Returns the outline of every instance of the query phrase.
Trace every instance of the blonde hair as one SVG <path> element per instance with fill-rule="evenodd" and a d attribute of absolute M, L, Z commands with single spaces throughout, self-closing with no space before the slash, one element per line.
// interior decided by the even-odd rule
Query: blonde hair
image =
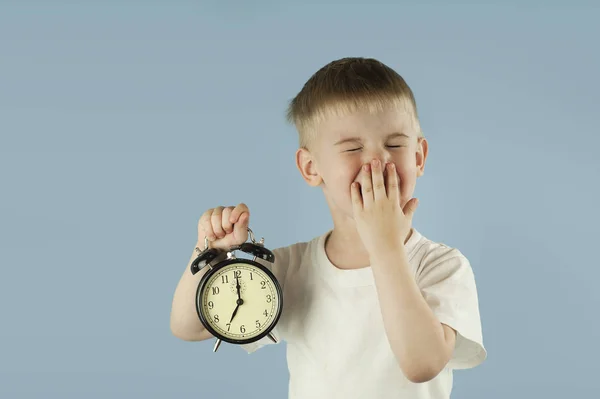
<path fill-rule="evenodd" d="M 369 112 L 378 112 L 391 107 L 400 107 L 410 113 L 417 128 L 418 135 L 422 136 L 419 125 L 416 103 L 412 90 L 401 76 L 391 68 L 379 61 L 371 58 L 353 57 L 348 57 L 333 61 L 324 66 L 311 76 L 297 95 L 290 101 L 286 116 L 289 123 L 294 124 L 299 134 L 299 146 L 307 148 L 314 138 L 316 125 L 328 116 L 332 115 L 341 115 L 365 109 Z"/>

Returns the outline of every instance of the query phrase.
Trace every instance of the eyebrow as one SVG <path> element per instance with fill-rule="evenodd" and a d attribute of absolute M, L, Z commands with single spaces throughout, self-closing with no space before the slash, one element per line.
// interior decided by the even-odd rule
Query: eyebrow
<path fill-rule="evenodd" d="M 362 140 L 358 137 L 351 137 L 343 139 L 342 139 L 338 141 L 333 145 L 335 146 L 340 145 L 349 142 L 358 142 Z M 410 137 L 406 134 L 404 133 L 400 133 L 396 132 L 398 133 L 393 133 L 389 135 L 388 135 L 386 139 L 391 139 L 400 137 L 404 138 L 408 138 Z"/>

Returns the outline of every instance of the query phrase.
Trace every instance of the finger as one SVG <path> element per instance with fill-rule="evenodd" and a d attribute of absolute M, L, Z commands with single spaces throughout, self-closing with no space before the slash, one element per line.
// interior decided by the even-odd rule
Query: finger
<path fill-rule="evenodd" d="M 372 204 L 374 199 L 373 194 L 373 187 L 371 175 L 370 170 L 370 164 L 364 164 L 363 167 L 363 177 L 360 184 L 361 188 L 362 202 L 364 207 L 367 207 Z"/>
<path fill-rule="evenodd" d="M 417 208 L 419 202 L 417 198 L 413 198 L 407 202 L 404 207 L 403 212 L 406 217 L 412 222 L 412 219 Z"/>
<path fill-rule="evenodd" d="M 371 176 L 373 187 L 373 196 L 375 201 L 381 200 L 387 198 L 385 183 L 383 175 L 383 170 L 380 160 L 373 160 L 371 163 Z"/>
<path fill-rule="evenodd" d="M 221 224 L 223 229 L 227 235 L 233 231 L 233 225 L 230 221 L 230 217 L 232 212 L 234 208 L 230 206 L 223 209 L 222 216 Z"/>
<path fill-rule="evenodd" d="M 353 182 L 351 185 L 351 199 L 353 210 L 355 214 L 363 208 L 363 202 L 361 196 L 360 189 L 361 191 L 360 184 L 357 182 Z"/>
<path fill-rule="evenodd" d="M 386 179 L 387 183 L 387 197 L 397 203 L 398 203 L 400 196 L 399 180 L 398 176 L 396 172 L 396 168 L 394 163 L 389 163 L 387 166 L 387 175 Z"/>
<path fill-rule="evenodd" d="M 247 212 L 249 213 L 249 210 L 246 204 L 242 203 L 239 203 L 233 210 L 230 216 L 230 223 L 235 224 L 238 220 L 242 213 Z"/>
<path fill-rule="evenodd" d="M 222 227 L 222 213 L 224 208 L 223 206 L 219 206 L 219 207 L 213 209 L 213 212 L 211 216 L 211 222 L 212 228 L 214 233 L 217 238 L 222 238 L 226 235 Z"/>
<path fill-rule="evenodd" d="M 249 216 L 250 216 L 248 212 L 243 212 L 240 216 L 237 221 L 233 226 L 233 230 L 235 239 L 237 245 L 241 244 L 247 240 L 248 234 Z"/>
<path fill-rule="evenodd" d="M 213 210 L 214 209 L 210 209 L 203 213 L 199 221 L 199 231 L 198 233 L 199 239 L 204 239 L 204 237 L 208 238 L 210 241 L 214 241 L 216 238 L 213 231 L 211 222 L 211 218 Z"/>

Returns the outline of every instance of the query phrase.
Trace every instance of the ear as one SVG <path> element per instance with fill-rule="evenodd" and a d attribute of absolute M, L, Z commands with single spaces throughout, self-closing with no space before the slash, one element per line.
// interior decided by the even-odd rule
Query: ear
<path fill-rule="evenodd" d="M 317 170 L 314 157 L 306 148 L 302 147 L 297 150 L 296 155 L 296 165 L 301 174 L 303 178 L 310 186 L 314 187 L 318 186 L 322 183 L 322 179 Z"/>
<path fill-rule="evenodd" d="M 427 140 L 423 137 L 419 137 L 417 140 L 416 159 L 417 177 L 423 176 L 426 161 L 428 153 L 428 144 Z"/>

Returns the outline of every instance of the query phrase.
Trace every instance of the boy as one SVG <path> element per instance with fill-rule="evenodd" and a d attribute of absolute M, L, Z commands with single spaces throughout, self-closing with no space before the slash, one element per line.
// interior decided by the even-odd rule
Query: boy
<path fill-rule="evenodd" d="M 413 93 L 400 75 L 376 59 L 344 58 L 330 63 L 315 73 L 290 103 L 288 117 L 298 130 L 300 142 L 295 161 L 302 177 L 310 186 L 322 188 L 335 228 L 319 237 L 274 250 L 276 260 L 271 268 L 282 286 L 284 307 L 279 322 L 274 330 L 275 336 L 286 340 L 289 372 L 289 397 L 302 399 L 373 398 L 441 399 L 450 397 L 453 369 L 474 367 L 485 359 L 475 280 L 469 261 L 456 249 L 429 240 L 411 226 L 418 200 L 412 198 L 417 178 L 423 175 L 429 145 L 421 132 Z M 246 241 L 250 212 L 243 203 L 235 207 L 218 207 L 207 211 L 201 216 L 198 227 L 198 247 L 203 248 L 205 235 L 213 247 L 226 248 Z M 212 337 L 197 319 L 194 302 L 195 290 L 202 273 L 192 276 L 188 263 L 174 295 L 170 327 L 175 336 L 192 342 Z M 242 347 L 251 352 L 272 341 L 264 339 Z"/>

